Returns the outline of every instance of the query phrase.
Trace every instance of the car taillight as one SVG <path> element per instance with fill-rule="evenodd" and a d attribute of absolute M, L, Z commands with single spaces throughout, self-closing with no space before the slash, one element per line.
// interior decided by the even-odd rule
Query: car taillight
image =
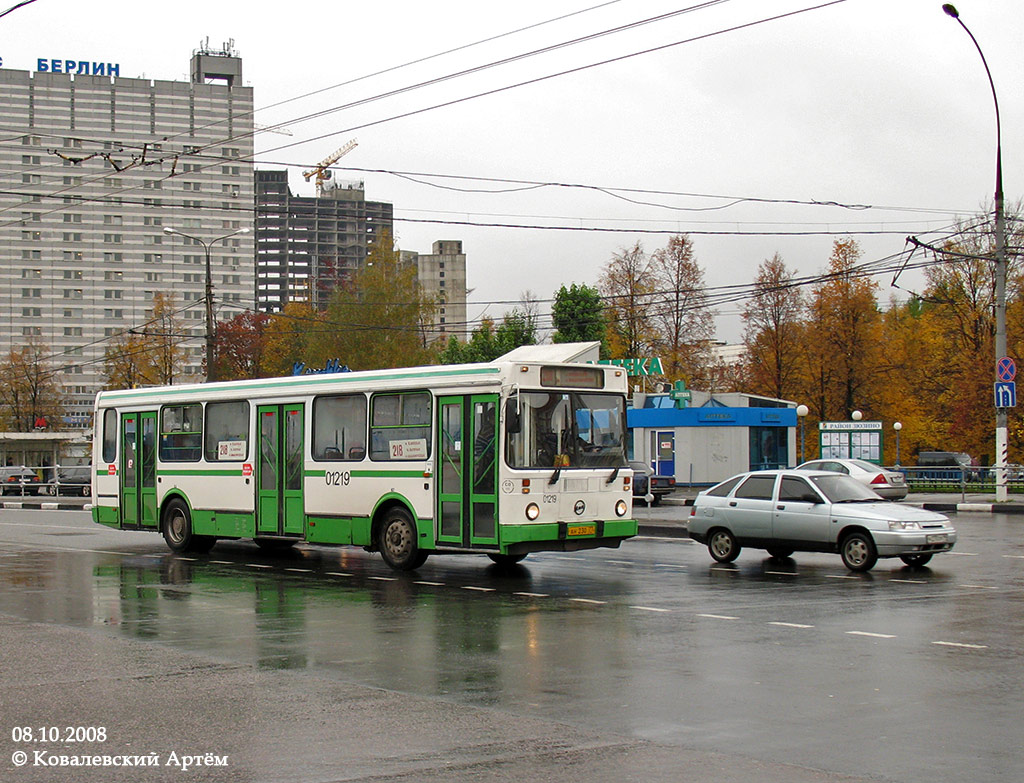
<path fill-rule="evenodd" d="M 873 485 L 884 484 L 888 484 L 887 480 L 883 474 L 878 474 L 870 483 Z"/>
<path fill-rule="evenodd" d="M 695 516 L 695 506 L 691 505 L 690 510 L 689 516 L 691 516 L 691 517 Z"/>

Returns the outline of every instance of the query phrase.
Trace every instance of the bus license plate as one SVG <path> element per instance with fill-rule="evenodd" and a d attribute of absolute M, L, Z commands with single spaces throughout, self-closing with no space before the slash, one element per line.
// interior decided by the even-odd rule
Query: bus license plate
<path fill-rule="evenodd" d="M 568 536 L 575 536 L 596 535 L 596 525 L 579 525 L 577 526 L 569 526 L 567 532 Z"/>
<path fill-rule="evenodd" d="M 926 536 L 926 541 L 928 544 L 945 543 L 948 541 L 948 534 L 932 534 Z"/>

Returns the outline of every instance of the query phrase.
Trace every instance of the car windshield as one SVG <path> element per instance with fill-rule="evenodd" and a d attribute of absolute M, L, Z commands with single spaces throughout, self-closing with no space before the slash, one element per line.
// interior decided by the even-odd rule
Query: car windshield
<path fill-rule="evenodd" d="M 813 476 L 809 479 L 826 497 L 831 503 L 881 502 L 879 496 L 864 485 L 843 474 L 833 474 L 831 475 Z"/>
<path fill-rule="evenodd" d="M 625 467 L 624 435 L 625 431 L 625 406 L 622 396 L 607 394 L 567 392 L 524 392 L 510 399 L 512 405 L 518 404 L 519 417 L 506 417 L 506 461 L 511 468 L 574 468 Z"/>

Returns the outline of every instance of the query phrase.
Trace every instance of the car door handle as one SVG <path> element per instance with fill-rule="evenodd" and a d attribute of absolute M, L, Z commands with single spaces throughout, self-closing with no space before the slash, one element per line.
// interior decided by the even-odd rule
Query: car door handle
<path fill-rule="evenodd" d="M 776 506 L 777 510 L 785 510 L 785 505 L 781 504 L 780 504 Z"/>
<path fill-rule="evenodd" d="M 737 506 L 737 502 L 735 501 L 730 501 L 729 504 L 730 507 L 735 507 Z"/>

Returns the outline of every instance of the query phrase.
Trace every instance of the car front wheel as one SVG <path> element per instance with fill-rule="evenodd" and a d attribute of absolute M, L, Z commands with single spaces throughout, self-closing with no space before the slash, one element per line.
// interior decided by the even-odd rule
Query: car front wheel
<path fill-rule="evenodd" d="M 840 549 L 840 553 L 844 564 L 849 569 L 856 572 L 865 572 L 873 568 L 877 561 L 877 551 L 872 539 L 867 533 L 857 531 L 848 535 L 843 539 Z"/>
<path fill-rule="evenodd" d="M 714 559 L 721 563 L 728 563 L 734 561 L 738 556 L 740 552 L 740 546 L 731 532 L 725 529 L 719 528 L 712 532 L 708 540 L 708 546 L 709 552 Z"/>

